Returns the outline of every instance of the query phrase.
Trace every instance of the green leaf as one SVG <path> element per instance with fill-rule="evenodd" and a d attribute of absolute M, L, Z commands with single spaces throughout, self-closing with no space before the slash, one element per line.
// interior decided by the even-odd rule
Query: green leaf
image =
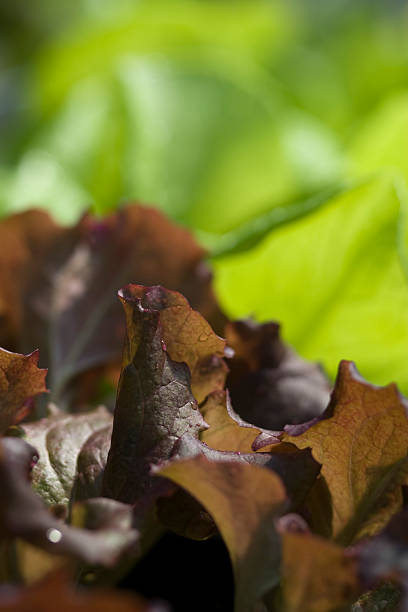
<path fill-rule="evenodd" d="M 408 340 L 408 289 L 401 258 L 405 253 L 405 229 L 400 200 L 391 181 L 387 178 L 380 178 L 358 186 L 330 200 L 323 206 L 306 217 L 272 232 L 260 245 L 242 255 L 227 257 L 214 261 L 216 290 L 222 305 L 232 318 L 253 315 L 260 320 L 275 319 L 282 322 L 283 335 L 305 358 L 322 361 L 330 375 L 334 376 L 340 358 L 351 358 L 358 362 L 362 375 L 380 384 L 396 379 L 404 391 L 408 389 L 408 380 L 405 357 Z M 378 360 L 378 354 L 386 354 L 386 360 Z"/>
<path fill-rule="evenodd" d="M 231 12 L 231 4 L 225 0 L 215 3 L 193 3 L 188 0 L 176 0 L 171 6 L 164 0 L 144 0 L 136 5 L 132 4 L 125 9 L 109 12 L 103 19 L 98 11 L 98 19 L 89 20 L 71 28 L 65 39 L 53 39 L 42 52 L 37 60 L 36 69 L 37 81 L 36 102 L 46 109 L 51 108 L 63 98 L 73 82 L 106 69 L 119 56 L 139 55 L 144 56 L 164 54 L 171 58 L 182 56 L 193 58 L 198 63 L 205 62 L 219 66 L 219 53 L 226 50 L 231 52 L 231 62 L 235 57 L 236 70 L 245 70 L 247 63 L 241 64 L 247 53 L 252 60 L 269 53 L 276 53 L 281 43 L 290 32 L 290 16 L 287 10 L 276 2 L 266 4 L 262 1 L 240 0 Z"/>
<path fill-rule="evenodd" d="M 2 198 L 9 210 L 20 210 L 32 203 L 49 208 L 63 223 L 75 220 L 82 209 L 91 203 L 97 212 L 106 212 L 116 206 L 119 200 L 135 198 L 154 203 L 174 218 L 202 231 L 218 233 L 231 230 L 252 217 L 301 198 L 325 187 L 340 178 L 344 162 L 337 138 L 313 113 L 300 110 L 273 77 L 274 59 L 283 41 L 290 35 L 292 17 L 289 10 L 280 3 L 239 1 L 232 11 L 229 3 L 194 3 L 178 0 L 177 21 L 165 2 L 141 2 L 124 14 L 118 8 L 109 20 L 99 19 L 68 31 L 63 41 L 54 40 L 44 47 L 35 62 L 29 93 L 35 116 L 35 126 L 2 193 Z"/>
<path fill-rule="evenodd" d="M 381 103 L 367 118 L 360 126 L 351 143 L 349 151 L 352 174 L 372 173 L 383 169 L 388 169 L 393 171 L 408 182 L 408 161 L 406 153 L 406 140 L 405 136 L 408 130 L 408 93 L 406 89 L 398 93 L 386 97 Z"/>
<path fill-rule="evenodd" d="M 196 232 L 202 241 L 209 249 L 212 259 L 217 258 L 246 251 L 254 247 L 261 241 L 271 232 L 286 224 L 296 221 L 313 212 L 325 204 L 327 200 L 339 194 L 343 189 L 340 187 L 333 187 L 299 202 L 295 202 L 284 206 L 277 206 L 265 213 L 250 219 L 242 224 L 237 228 L 221 235 L 211 234 L 203 232 Z"/>

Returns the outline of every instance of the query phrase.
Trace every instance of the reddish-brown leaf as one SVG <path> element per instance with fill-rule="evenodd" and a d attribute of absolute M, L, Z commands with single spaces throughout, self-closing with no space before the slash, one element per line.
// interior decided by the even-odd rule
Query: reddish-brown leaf
<path fill-rule="evenodd" d="M 86 215 L 74 228 L 60 228 L 44 212 L 32 211 L 14 216 L 0 222 L 0 310 L 2 325 L 0 329 L 0 344 L 11 350 L 26 352 L 40 347 L 41 363 L 50 368 L 50 386 L 55 397 L 65 395 L 67 382 L 84 371 L 113 362 L 120 363 L 124 331 L 123 315 L 116 296 L 118 288 L 129 281 L 151 285 L 160 283 L 170 288 L 184 291 L 193 307 L 198 309 L 220 329 L 224 320 L 215 302 L 211 287 L 211 275 L 203 261 L 204 253 L 187 231 L 172 224 L 160 212 L 132 204 L 103 220 Z"/>
<path fill-rule="evenodd" d="M 195 456 L 202 456 L 212 461 L 218 461 L 254 465 L 267 468 L 278 475 L 281 479 L 285 487 L 290 503 L 291 510 L 295 509 L 304 502 L 306 496 L 315 482 L 320 470 L 320 466 L 312 457 L 309 449 L 299 450 L 293 445 L 280 444 L 276 452 L 270 453 L 266 452 L 252 453 L 231 452 L 214 450 L 201 441 L 189 434 L 184 434 L 176 444 L 173 458 L 187 458 Z"/>
<path fill-rule="evenodd" d="M 160 323 L 163 342 L 166 350 L 173 361 L 186 363 L 191 373 L 191 385 L 194 396 L 199 404 L 213 391 L 224 388 L 227 369 L 223 359 L 226 341 L 216 335 L 209 324 L 200 313 L 192 309 L 185 297 L 177 292 L 159 287 L 145 287 L 141 285 L 128 285 L 118 293 L 124 307 L 128 326 L 133 314 L 134 305 L 146 301 L 146 308 L 154 308 L 160 311 Z"/>
<path fill-rule="evenodd" d="M 362 379 L 351 362 L 342 361 L 329 407 L 321 418 L 300 426 L 287 427 L 281 440 L 294 444 L 301 449 L 310 447 L 314 457 L 322 466 L 321 470 L 322 480 L 319 484 L 319 493 L 315 495 L 315 500 L 326 515 L 326 521 L 334 538 L 345 545 L 357 538 L 377 533 L 401 506 L 402 500 L 401 484 L 406 480 L 408 448 L 408 432 L 407 405 L 394 384 L 383 387 L 377 387 L 366 382 Z"/>
<path fill-rule="evenodd" d="M 123 363 L 116 404 L 111 446 L 103 479 L 103 495 L 129 503 L 134 503 L 146 494 L 150 494 L 156 483 L 151 480 L 150 466 L 170 458 L 180 437 L 188 432 L 195 436 L 206 426 L 191 391 L 191 375 L 186 363 L 173 361 L 169 353 L 168 345 L 177 341 L 172 339 L 172 334 L 183 334 L 178 327 L 170 328 L 167 319 L 162 324 L 162 316 L 166 314 L 168 300 L 172 300 L 174 294 L 160 287 L 127 287 L 120 295 L 125 309 L 127 328 L 126 342 L 123 354 Z M 193 335 L 190 339 L 193 350 L 197 339 Z M 182 347 L 187 347 L 183 340 Z"/>
<path fill-rule="evenodd" d="M 9 588 L 2 596 L 0 600 L 0 611 L 5 612 L 53 612 L 57 609 L 62 612 L 168 612 L 168 608 L 164 604 L 156 605 L 151 605 L 135 595 L 127 593 L 104 589 L 89 591 L 75 591 L 65 572 L 60 570 L 49 574 L 42 580 L 25 589 Z"/>
<path fill-rule="evenodd" d="M 28 303 L 34 296 L 28 295 L 26 290 L 33 272 L 33 268 L 37 265 L 44 268 L 46 274 L 47 261 L 53 244 L 58 244 L 59 239 L 64 235 L 65 230 L 58 227 L 46 212 L 38 210 L 30 210 L 1 220 L 0 225 L 0 345 L 10 350 L 31 351 L 37 346 L 31 344 L 25 345 L 23 335 L 23 321 Z M 31 329 L 26 332 L 31 333 Z"/>
<path fill-rule="evenodd" d="M 311 534 L 284 532 L 282 536 L 282 595 L 283 601 L 279 609 L 285 612 L 329 612 L 340 609 L 347 604 L 352 602 L 358 592 L 358 582 L 356 565 L 353 560 L 345 555 L 345 551 L 339 546 Z"/>
<path fill-rule="evenodd" d="M 27 355 L 12 353 L 0 348 L 0 433 L 5 431 L 8 427 L 19 422 L 25 417 L 33 406 L 33 398 L 39 394 L 46 391 L 45 380 L 47 371 L 37 368 L 39 355 L 37 351 Z"/>
<path fill-rule="evenodd" d="M 21 428 L 27 441 L 35 447 L 39 453 L 39 460 L 33 470 L 33 485 L 35 489 L 41 496 L 47 505 L 61 504 L 66 506 L 73 501 L 73 489 L 80 484 L 81 498 L 100 495 L 101 487 L 101 474 L 106 463 L 106 457 L 109 449 L 110 435 L 112 427 L 112 415 L 102 406 L 101 406 L 82 414 L 69 414 L 65 412 L 56 410 L 48 417 L 35 421 L 22 424 Z M 94 433 L 101 435 L 95 439 L 99 444 L 98 448 L 95 447 Z"/>
<path fill-rule="evenodd" d="M 216 450 L 247 453 L 253 452 L 253 444 L 255 440 L 261 433 L 260 429 L 251 426 L 243 421 L 233 412 L 227 391 L 216 391 L 209 395 L 206 402 L 199 408 L 209 428 L 200 433 L 200 439 L 210 447 Z"/>
<path fill-rule="evenodd" d="M 171 461 L 158 470 L 157 474 L 170 479 L 185 489 L 199 501 L 212 516 L 228 548 L 234 571 L 236 589 L 235 598 L 235 612 L 249 612 L 266 592 L 277 584 L 280 559 L 280 547 L 279 538 L 274 525 L 274 519 L 286 508 L 286 497 L 284 488 L 278 476 L 272 472 L 254 465 L 221 461 L 208 461 L 203 455 L 191 459 Z"/>
<path fill-rule="evenodd" d="M 108 526 L 99 530 L 93 531 L 73 528 L 65 524 L 50 513 L 39 496 L 32 490 L 28 477 L 31 468 L 38 459 L 37 451 L 20 438 L 5 438 L 0 439 L 0 488 L 2 492 L 0 499 L 0 535 L 4 538 L 20 538 L 54 555 L 69 557 L 90 565 L 113 566 L 124 553 L 133 552 L 138 539 L 138 533 L 130 529 L 122 530 Z"/>
<path fill-rule="evenodd" d="M 279 324 L 272 322 L 258 324 L 251 320 L 228 323 L 225 329 L 227 344 L 234 349 L 234 357 L 228 361 L 230 372 L 227 383 L 234 409 L 244 420 L 259 427 L 271 430 L 280 430 L 288 423 L 299 423 L 321 414 L 328 402 L 330 387 L 327 379 L 319 366 L 302 359 L 288 346 L 282 342 L 279 333 Z"/>

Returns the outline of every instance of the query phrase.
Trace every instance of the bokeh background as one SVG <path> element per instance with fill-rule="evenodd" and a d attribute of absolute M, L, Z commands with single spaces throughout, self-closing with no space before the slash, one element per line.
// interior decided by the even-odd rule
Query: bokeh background
<path fill-rule="evenodd" d="M 35 205 L 47 208 L 61 223 L 73 223 L 86 208 L 103 215 L 130 199 L 157 206 L 177 222 L 189 227 L 209 250 L 219 301 L 231 317 L 254 315 L 258 320 L 276 319 L 282 322 L 284 336 L 304 356 L 322 362 L 331 376 L 335 375 L 339 358 L 353 359 L 364 376 L 378 385 L 394 380 L 408 393 L 408 267 L 406 218 L 408 166 L 408 2 L 391 0 L 143 0 L 31 0 L 0 3 L 0 211 L 3 216 Z"/>

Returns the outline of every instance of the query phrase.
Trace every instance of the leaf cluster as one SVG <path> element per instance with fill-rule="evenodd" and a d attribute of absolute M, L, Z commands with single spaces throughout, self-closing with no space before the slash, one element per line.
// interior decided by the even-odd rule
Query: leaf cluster
<path fill-rule="evenodd" d="M 74 228 L 60 228 L 44 213 L 33 211 L 11 217 L 0 224 L 0 315 L 0 427 L 0 572 L 11 589 L 0 595 L 0 610 L 52 609 L 57 598 L 63 610 L 166 610 L 166 604 L 147 603 L 122 593 L 74 590 L 71 579 L 89 587 L 115 582 L 137 563 L 166 530 L 197 541 L 220 535 L 229 551 L 235 582 L 234 612 L 328 612 L 338 610 L 375 610 L 379 598 L 392 610 L 406 610 L 407 561 L 405 489 L 408 483 L 408 403 L 393 384 L 379 388 L 362 379 L 352 362 L 341 361 L 333 388 L 320 366 L 305 361 L 281 340 L 277 322 L 258 324 L 251 320 L 227 321 L 215 300 L 203 251 L 187 233 L 153 210 L 131 204 L 101 221 L 87 215 Z"/>

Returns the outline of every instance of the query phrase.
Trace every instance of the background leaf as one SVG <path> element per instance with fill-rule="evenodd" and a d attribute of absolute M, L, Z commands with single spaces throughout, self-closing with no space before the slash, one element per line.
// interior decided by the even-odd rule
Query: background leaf
<path fill-rule="evenodd" d="M 162 284 L 185 291 L 193 306 L 200 309 L 215 325 L 222 326 L 224 318 L 215 301 L 211 285 L 211 273 L 203 261 L 204 251 L 187 231 L 172 224 L 156 210 L 130 204 L 104 220 L 86 214 L 72 229 L 56 225 L 45 212 L 34 210 L 12 216 L 1 222 L 0 274 L 2 278 L 0 305 L 4 320 L 0 330 L 0 341 L 6 348 L 24 351 L 26 347 L 40 347 L 41 362 L 49 367 L 49 383 L 54 401 L 65 407 L 74 401 L 81 404 L 84 380 L 91 369 L 100 368 L 112 376 L 112 369 L 120 366 L 125 321 L 116 295 L 119 286 L 132 279 L 149 284 Z M 203 359 L 210 351 L 223 355 L 223 344 L 199 313 L 190 316 L 197 319 L 196 333 L 209 335 L 207 343 L 201 341 Z M 197 358 L 191 367 L 209 371 L 201 372 L 203 379 L 218 375 L 222 387 L 224 376 L 222 361 L 205 363 Z M 88 388 L 87 393 L 93 400 L 92 389 Z M 90 375 L 88 387 L 94 382 Z M 212 336 L 214 347 L 209 348 Z M 71 388 L 67 394 L 67 382 Z"/>
<path fill-rule="evenodd" d="M 10 352 L 0 348 L 0 432 L 4 433 L 10 426 L 15 424 L 22 420 L 30 411 L 34 407 L 33 400 L 37 395 L 46 391 L 45 380 L 47 370 L 42 370 L 37 367 L 39 356 L 38 350 L 28 355 L 23 355 Z"/>
<path fill-rule="evenodd" d="M 301 220 L 278 229 L 254 249 L 243 254 L 215 260 L 215 282 L 221 303 L 231 316 L 240 317 L 253 313 L 260 321 L 272 318 L 283 322 L 283 336 L 308 359 L 323 361 L 333 378 L 340 358 L 350 357 L 358 363 L 364 376 L 381 384 L 397 379 L 403 390 L 408 389 L 408 380 L 404 364 L 405 347 L 408 341 L 408 293 L 404 266 L 405 240 L 404 219 L 401 215 L 401 203 L 390 178 L 381 178 L 361 185 L 329 201 L 325 205 Z M 379 353 L 387 355 L 386 363 L 378 358 Z"/>

